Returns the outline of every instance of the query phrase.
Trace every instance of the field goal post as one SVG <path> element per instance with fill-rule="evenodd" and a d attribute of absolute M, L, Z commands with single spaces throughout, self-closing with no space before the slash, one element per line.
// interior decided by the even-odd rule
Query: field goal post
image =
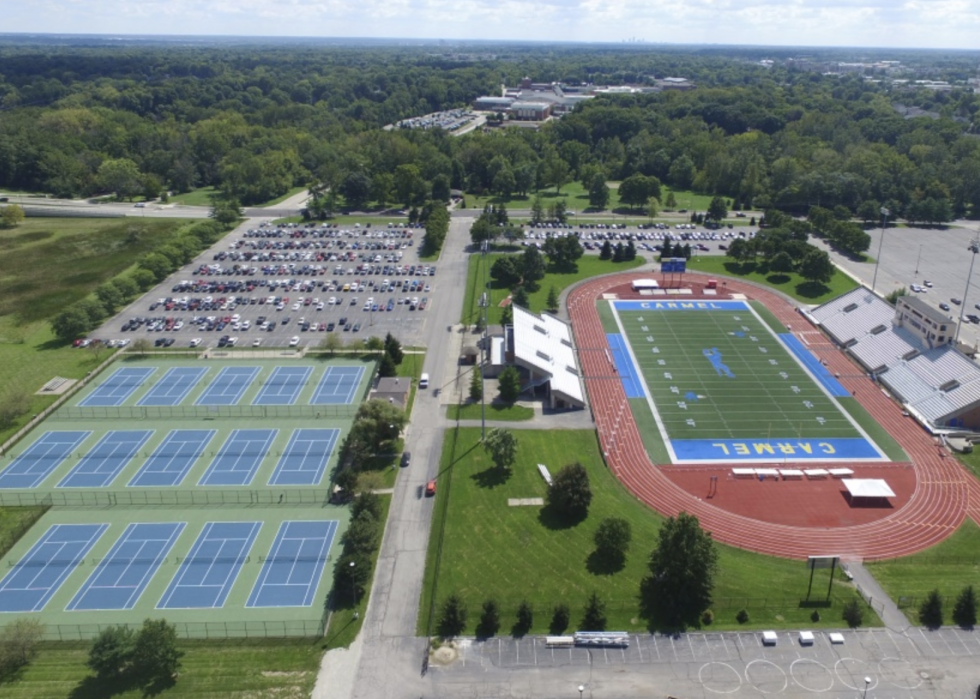
<path fill-rule="evenodd" d="M 827 594 L 828 601 L 831 594 L 833 581 L 835 572 L 840 559 L 840 555 L 810 555 L 807 560 L 807 566 L 810 571 L 810 575 L 807 595 L 806 599 L 809 600 L 815 571 L 817 569 L 825 569 L 829 568 L 831 571 Z"/>

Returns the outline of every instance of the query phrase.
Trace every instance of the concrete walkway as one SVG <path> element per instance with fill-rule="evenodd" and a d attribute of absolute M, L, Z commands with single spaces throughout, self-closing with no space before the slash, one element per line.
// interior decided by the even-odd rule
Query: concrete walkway
<path fill-rule="evenodd" d="M 847 570 L 853 578 L 853 582 L 861 594 L 872 606 L 881 618 L 883 623 L 888 629 L 899 632 L 904 632 L 912 625 L 904 614 L 881 587 L 869 571 L 859 562 L 847 562 Z"/>

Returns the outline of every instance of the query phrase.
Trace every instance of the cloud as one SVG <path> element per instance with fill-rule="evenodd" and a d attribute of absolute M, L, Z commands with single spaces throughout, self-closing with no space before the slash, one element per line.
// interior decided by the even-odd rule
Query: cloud
<path fill-rule="evenodd" d="M 397 0 L 33 0 L 29 3 L 5 3 L 4 31 L 21 32 L 124 33 L 141 34 L 217 34 L 487 39 L 617 41 L 633 37 L 651 42 L 739 44 L 846 45 L 909 47 L 976 48 L 980 37 L 980 0 L 681 0 Z"/>

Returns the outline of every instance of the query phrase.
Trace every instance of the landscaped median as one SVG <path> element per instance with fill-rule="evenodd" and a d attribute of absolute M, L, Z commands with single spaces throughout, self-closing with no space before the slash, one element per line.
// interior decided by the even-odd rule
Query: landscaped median
<path fill-rule="evenodd" d="M 481 445 L 479 428 L 461 428 L 447 433 L 438 476 L 440 485 L 433 521 L 418 629 L 419 634 L 436 634 L 441 606 L 451 594 L 459 595 L 468 611 L 467 633 L 475 633 L 483 603 L 492 598 L 500 606 L 501 634 L 507 634 L 517 620 L 517 609 L 525 599 L 535 610 L 530 633 L 548 633 L 554 607 L 562 603 L 570 608 L 570 629 L 578 628 L 589 596 L 594 592 L 605 602 L 609 629 L 646 632 L 649 623 L 640 617 L 638 594 L 664 518 L 637 502 L 604 466 L 593 430 L 517 430 L 518 455 L 509 475 L 497 469 Z M 718 545 L 719 566 L 714 593 L 712 629 L 840 627 L 843 603 L 853 598 L 854 590 L 841 573 L 833 584 L 830 606 L 823 605 L 829 580 L 827 571 L 819 571 L 810 602 L 806 602 L 809 573 L 804 562 L 764 556 Z M 593 497 L 587 518 L 573 525 L 551 515 L 549 508 L 531 504 L 534 498 L 547 498 L 547 487 L 537 466 L 543 463 L 553 475 L 570 463 L 580 462 L 588 471 Z M 615 572 L 596 565 L 594 535 L 601 521 L 614 517 L 629 521 L 633 539 L 624 566 Z M 879 624 L 874 612 L 865 609 L 865 625 Z M 735 619 L 742 608 L 749 618 L 743 625 Z"/>

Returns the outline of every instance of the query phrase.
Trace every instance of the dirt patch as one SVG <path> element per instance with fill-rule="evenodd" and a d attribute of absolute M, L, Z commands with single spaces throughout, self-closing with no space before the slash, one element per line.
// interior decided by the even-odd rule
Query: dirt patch
<path fill-rule="evenodd" d="M 430 664 L 445 666 L 452 664 L 457 659 L 458 655 L 455 644 L 447 644 L 441 646 L 430 653 Z"/>

